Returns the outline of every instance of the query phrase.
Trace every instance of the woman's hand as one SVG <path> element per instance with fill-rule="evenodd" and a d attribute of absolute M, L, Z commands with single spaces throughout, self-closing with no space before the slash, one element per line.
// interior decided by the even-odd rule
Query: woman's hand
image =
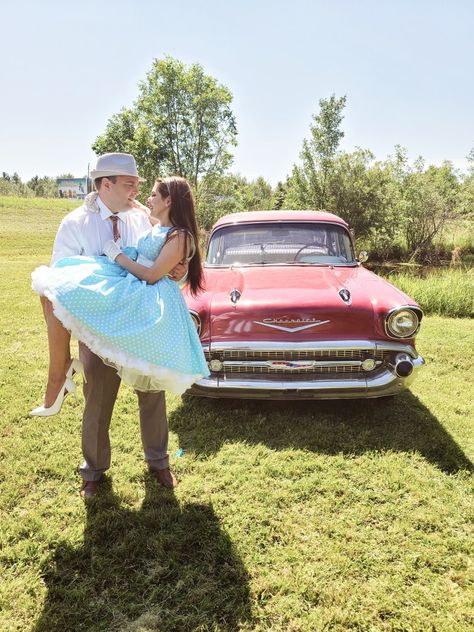
<path fill-rule="evenodd" d="M 173 280 L 177 282 L 181 281 L 188 273 L 188 267 L 189 267 L 187 262 L 180 262 L 166 275 Z"/>

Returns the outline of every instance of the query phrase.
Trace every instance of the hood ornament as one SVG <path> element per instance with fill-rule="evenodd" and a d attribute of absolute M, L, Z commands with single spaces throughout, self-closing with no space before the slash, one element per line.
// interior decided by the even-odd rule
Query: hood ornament
<path fill-rule="evenodd" d="M 330 322 L 330 320 L 303 319 L 281 319 L 267 318 L 262 321 L 252 321 L 256 324 L 286 332 L 293 333 L 299 332 L 311 328 L 326 324 Z M 302 325 L 290 327 L 283 325 L 286 324 L 294 324 L 302 323 Z"/>
<path fill-rule="evenodd" d="M 236 305 L 241 296 L 241 292 L 235 288 L 230 292 L 230 299 L 233 304 Z"/>

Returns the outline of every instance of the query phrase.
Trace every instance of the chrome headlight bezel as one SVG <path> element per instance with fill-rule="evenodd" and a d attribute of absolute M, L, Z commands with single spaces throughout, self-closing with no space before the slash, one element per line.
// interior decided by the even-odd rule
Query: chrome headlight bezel
<path fill-rule="evenodd" d="M 387 335 L 392 338 L 399 339 L 409 339 L 414 337 L 418 333 L 422 317 L 422 309 L 409 305 L 405 305 L 403 306 L 399 306 L 389 311 L 385 318 L 385 330 Z M 412 327 L 403 329 L 397 328 L 396 321 L 401 318 L 409 318 L 412 322 Z"/>
<path fill-rule="evenodd" d="M 200 336 L 202 327 L 201 319 L 199 315 L 196 311 L 192 310 L 189 310 L 190 315 L 195 325 L 198 336 Z"/>

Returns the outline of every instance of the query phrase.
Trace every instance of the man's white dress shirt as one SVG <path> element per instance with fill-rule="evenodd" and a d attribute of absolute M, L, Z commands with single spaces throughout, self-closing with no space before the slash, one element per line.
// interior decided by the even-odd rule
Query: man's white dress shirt
<path fill-rule="evenodd" d="M 103 247 L 105 243 L 113 238 L 113 223 L 109 218 L 113 214 L 98 196 L 97 203 L 100 212 L 93 212 L 84 205 L 74 210 L 64 217 L 59 227 L 53 247 L 51 265 L 61 258 L 78 255 L 98 256 L 103 254 Z M 135 246 L 140 235 L 151 228 L 150 222 L 144 212 L 136 209 L 132 209 L 115 214 L 119 219 L 118 226 L 123 246 Z"/>

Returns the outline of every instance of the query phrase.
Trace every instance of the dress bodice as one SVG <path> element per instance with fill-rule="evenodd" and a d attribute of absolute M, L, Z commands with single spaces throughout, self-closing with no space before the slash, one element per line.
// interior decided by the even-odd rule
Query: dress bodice
<path fill-rule="evenodd" d="M 156 260 L 163 245 L 164 245 L 169 228 L 156 225 L 150 230 L 140 236 L 137 242 L 137 249 L 139 254 L 152 261 Z"/>

